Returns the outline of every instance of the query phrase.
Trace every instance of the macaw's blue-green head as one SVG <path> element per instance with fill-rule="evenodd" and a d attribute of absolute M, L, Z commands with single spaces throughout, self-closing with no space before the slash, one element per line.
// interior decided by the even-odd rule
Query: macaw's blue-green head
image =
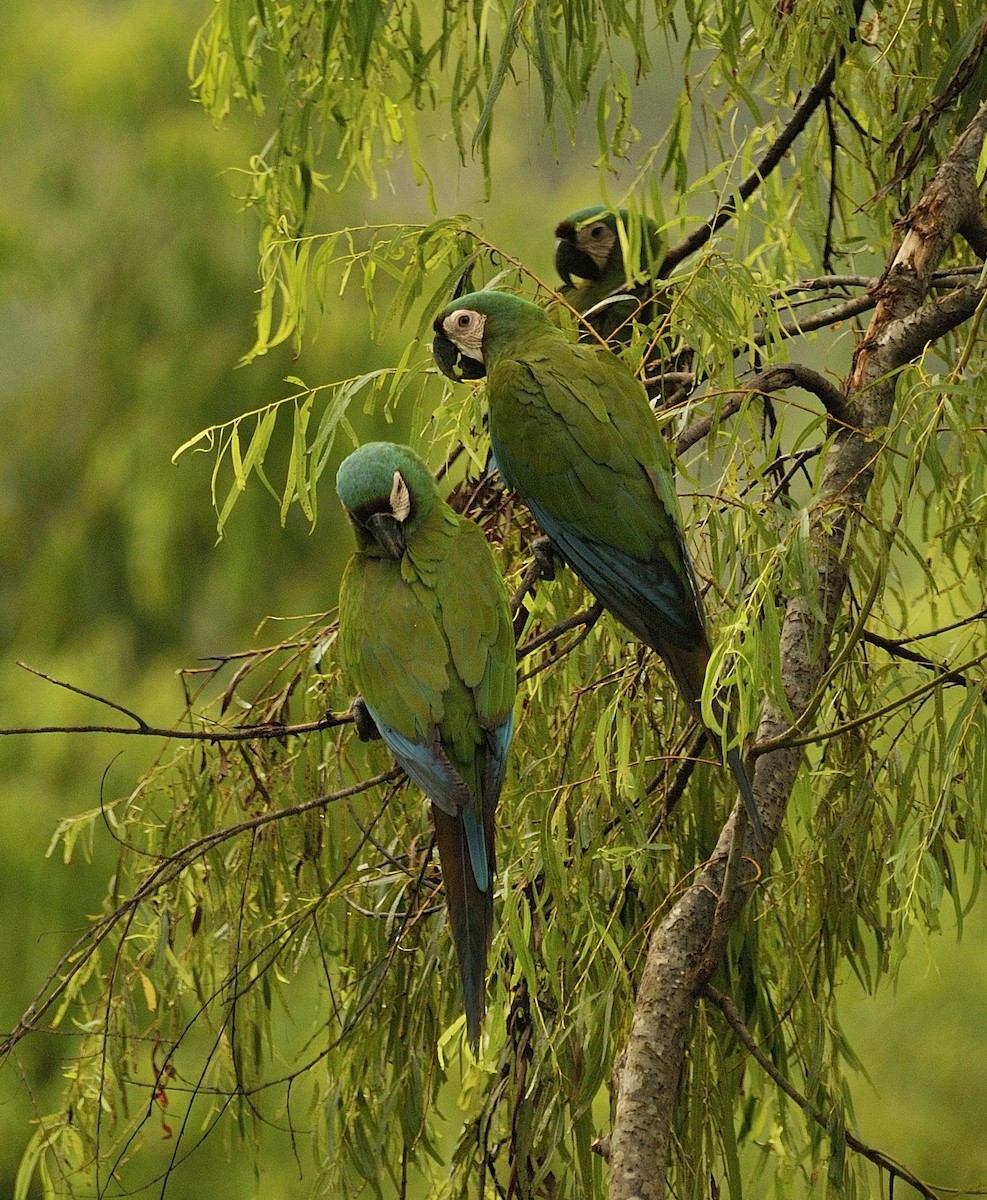
<path fill-rule="evenodd" d="M 626 278 L 618 229 L 618 220 L 628 230 L 634 221 L 627 209 L 610 210 L 602 206 L 592 206 L 575 212 L 563 220 L 556 228 L 555 267 L 565 285 L 577 289 L 605 282 L 617 286 Z M 638 218 L 641 228 L 641 271 L 651 274 L 657 264 L 661 243 L 656 224 L 649 217 Z"/>
<path fill-rule="evenodd" d="M 518 350 L 528 341 L 546 336 L 557 337 L 562 336 L 538 305 L 510 293 L 491 290 L 483 290 L 464 295 L 449 303 L 434 320 L 433 356 L 440 370 L 453 381 L 475 380 L 487 375 L 501 355 Z"/>
<path fill-rule="evenodd" d="M 357 540 L 362 549 L 400 559 L 416 527 L 428 516 L 438 499 L 433 477 L 423 460 L 409 447 L 388 442 L 369 442 L 358 448 L 343 461 L 337 473 L 336 484 L 337 493 L 356 532 Z"/>

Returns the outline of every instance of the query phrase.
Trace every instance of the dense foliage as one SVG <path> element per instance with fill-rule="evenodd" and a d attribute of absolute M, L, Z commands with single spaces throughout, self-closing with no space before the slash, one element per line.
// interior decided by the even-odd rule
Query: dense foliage
<path fill-rule="evenodd" d="M 106 822 L 119 842 L 119 858 L 102 911 L 58 965 L 30 1020 L 77 1027 L 85 1037 L 57 1109 L 38 1126 L 21 1181 L 36 1171 L 51 1194 L 114 1194 L 176 1167 L 215 1130 L 258 1156 L 273 1137 L 296 1161 L 305 1195 L 352 1193 L 603 1196 L 615 1060 L 627 1039 L 648 940 L 713 848 L 735 798 L 726 773 L 703 756 L 660 663 L 592 602 L 568 571 L 547 582 L 530 569 L 531 516 L 488 475 L 481 388 L 452 388 L 433 371 L 427 345 L 430 317 L 456 287 L 492 283 L 539 298 L 577 335 L 577 321 L 550 293 L 551 215 L 518 199 L 526 155 L 567 158 L 576 202 L 619 201 L 658 220 L 667 251 L 659 315 L 620 350 L 645 377 L 675 348 L 691 348 L 695 373 L 684 395 L 655 413 L 677 454 L 688 541 L 705 588 L 717 646 L 710 681 L 736 692 L 741 730 L 755 737 L 764 698 L 786 709 L 783 627 L 791 601 L 822 608 L 817 542 L 824 466 L 844 424 L 838 402 L 874 299 L 866 290 L 895 249 L 896 226 L 983 100 L 987 26 L 976 4 L 776 5 L 589 3 L 425 4 L 219 2 L 195 39 L 190 62 L 196 97 L 219 120 L 246 100 L 267 140 L 244 166 L 243 190 L 260 223 L 260 289 L 252 359 L 350 328 L 358 296 L 392 359 L 312 387 L 293 374 L 285 398 L 252 401 L 187 439 L 175 456 L 209 450 L 219 535 L 234 541 L 242 503 L 290 522 L 297 507 L 341 560 L 350 542 L 331 490 L 332 468 L 371 417 L 403 430 L 440 472 L 455 505 L 483 524 L 525 619 L 518 732 L 499 817 L 500 886 L 486 1039 L 475 1062 L 464 1049 L 460 1005 L 424 805 L 381 747 L 355 739 L 348 714 L 351 685 L 336 663 L 334 611 L 266 624 L 248 650 L 221 653 L 183 677 L 188 704 L 154 763 L 133 788 L 60 826 L 69 858 Z M 756 1186 L 863 1195 L 874 1182 L 844 1137 L 853 1051 L 842 1034 L 835 994 L 850 970 L 870 989 L 899 970 L 914 928 L 937 930 L 946 905 L 962 917 L 979 886 L 985 840 L 985 459 L 977 389 L 984 362 L 977 315 L 899 371 L 893 421 L 873 436 L 875 479 L 845 552 L 851 582 L 832 630 L 823 682 L 788 734 L 805 752 L 773 858 L 734 928 L 712 983 L 731 998 L 763 1059 L 795 1089 L 786 1096 L 715 1003 L 697 1007 L 674 1111 L 669 1189 L 691 1198 Z M 358 218 L 337 189 L 404 188 L 408 170 L 438 210 L 424 221 Z M 445 215 L 456 159 L 476 156 L 503 230 L 494 238 L 474 215 Z M 958 240 L 939 281 L 941 296 L 979 280 L 979 260 Z M 145 1168 L 141 1147 L 151 1128 L 168 1129 L 171 1164 Z M 663 123 L 650 111 L 662 71 L 684 81 Z M 790 363 L 815 368 L 795 393 L 762 373 Z"/>

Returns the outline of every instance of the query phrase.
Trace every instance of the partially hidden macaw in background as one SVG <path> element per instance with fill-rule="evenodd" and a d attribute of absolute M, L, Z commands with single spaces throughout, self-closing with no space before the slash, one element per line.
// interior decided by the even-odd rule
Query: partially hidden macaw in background
<path fill-rule="evenodd" d="M 453 380 L 474 380 L 485 376 L 492 450 L 503 479 L 526 503 L 557 551 L 608 610 L 664 660 L 690 710 L 698 716 L 710 650 L 702 601 L 681 531 L 681 520 L 669 454 L 641 384 L 618 358 L 603 348 L 570 342 L 538 305 L 505 292 L 479 291 L 454 299 L 434 320 L 433 354 L 440 369 Z M 734 745 L 726 755 L 758 839 L 765 838 L 740 750 Z"/>
<path fill-rule="evenodd" d="M 687 397 L 693 386 L 693 350 L 685 345 L 673 348 L 659 332 L 668 311 L 668 300 L 656 277 L 665 249 L 656 223 L 648 217 L 637 218 L 641 245 L 638 266 L 629 284 L 617 222 L 628 235 L 633 228 L 633 220 L 627 209 L 609 210 L 602 206 L 592 206 L 573 213 L 557 226 L 554 262 L 562 283 L 558 294 L 581 315 L 603 342 L 628 343 L 634 325 L 651 326 L 652 343 L 644 360 L 648 397 L 669 406 Z M 589 334 L 581 340 L 595 340 Z"/>
<path fill-rule="evenodd" d="M 654 306 L 651 300 L 654 285 L 653 280 L 661 259 L 662 242 L 656 223 L 648 217 L 638 218 L 638 230 L 641 242 L 639 266 L 630 275 L 635 282 L 629 283 L 618 228 L 618 218 L 626 234 L 632 229 L 632 219 L 627 209 L 610 210 L 598 205 L 575 211 L 557 226 L 554 263 L 562 282 L 559 295 L 580 314 L 589 314 L 585 319 L 605 341 L 615 336 L 624 341 L 629 340 L 631 319 L 647 324 L 654 318 Z M 620 297 L 601 304 L 616 293 Z"/>
<path fill-rule="evenodd" d="M 336 489 L 354 529 L 358 547 L 345 569 L 339 594 L 339 641 L 342 660 L 357 686 L 365 708 L 400 765 L 431 801 L 442 875 L 462 984 L 468 1041 L 476 1050 L 485 1007 L 486 962 L 493 926 L 493 892 L 495 868 L 494 820 L 512 734 L 516 678 L 515 643 L 505 586 L 480 527 L 458 515 L 440 498 L 428 467 L 409 447 L 383 442 L 365 443 L 339 466 Z"/>

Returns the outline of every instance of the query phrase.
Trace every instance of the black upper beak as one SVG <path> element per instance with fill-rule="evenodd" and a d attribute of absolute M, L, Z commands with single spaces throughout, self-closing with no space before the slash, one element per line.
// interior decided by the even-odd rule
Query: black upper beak
<path fill-rule="evenodd" d="M 590 256 L 579 250 L 574 242 L 575 232 L 573 227 L 564 223 L 556 231 L 558 238 L 555 249 L 554 262 L 558 274 L 567 286 L 572 286 L 572 276 L 585 280 L 598 281 L 601 277 L 600 270 Z"/>
<path fill-rule="evenodd" d="M 441 327 L 441 319 L 437 318 L 433 327 L 435 331 L 432 347 L 433 355 L 437 365 L 444 375 L 456 382 L 483 378 L 487 373 L 484 364 L 475 359 L 461 353 Z"/>
<path fill-rule="evenodd" d="M 369 517 L 365 524 L 378 544 L 396 560 L 400 560 L 404 553 L 406 544 L 403 525 L 390 512 L 378 512 Z"/>

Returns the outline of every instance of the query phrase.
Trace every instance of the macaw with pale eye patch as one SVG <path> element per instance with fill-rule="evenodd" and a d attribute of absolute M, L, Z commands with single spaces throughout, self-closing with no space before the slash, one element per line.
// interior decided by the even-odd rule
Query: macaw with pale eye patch
<path fill-rule="evenodd" d="M 494 819 L 512 734 L 516 676 L 515 643 L 505 586 L 481 529 L 442 502 L 426 464 L 408 447 L 378 441 L 361 446 L 340 465 L 336 489 L 355 531 L 358 548 L 345 569 L 339 594 L 339 641 L 342 659 L 359 689 L 363 705 L 400 765 L 430 799 L 448 910 L 462 981 L 468 1040 L 477 1048 L 485 1004 L 486 960 L 493 927 Z"/>
<path fill-rule="evenodd" d="M 646 323 L 653 319 L 653 305 L 647 302 L 653 289 L 652 279 L 659 264 L 663 246 L 656 222 L 643 216 L 639 222 L 641 245 L 639 270 L 630 274 L 643 277 L 644 282 L 636 286 L 628 282 L 618 228 L 618 219 L 625 230 L 630 230 L 632 218 L 626 209 L 610 210 L 602 206 L 592 206 L 573 213 L 557 226 L 554 264 L 563 283 L 559 291 L 564 300 L 579 313 L 587 315 L 588 322 L 604 341 L 619 333 L 627 341 L 631 319 Z M 600 303 L 616 293 L 620 295 L 605 304 Z"/>
<path fill-rule="evenodd" d="M 670 457 L 641 384 L 618 358 L 600 347 L 571 343 L 539 306 L 505 292 L 479 291 L 454 299 L 434 320 L 433 354 L 441 371 L 454 380 L 486 378 L 491 444 L 502 477 L 525 501 L 560 555 L 613 615 L 662 657 L 690 710 L 698 716 L 710 651 L 701 596 L 684 541 Z M 758 838 L 765 835 L 740 751 L 735 745 L 725 753 Z"/>

